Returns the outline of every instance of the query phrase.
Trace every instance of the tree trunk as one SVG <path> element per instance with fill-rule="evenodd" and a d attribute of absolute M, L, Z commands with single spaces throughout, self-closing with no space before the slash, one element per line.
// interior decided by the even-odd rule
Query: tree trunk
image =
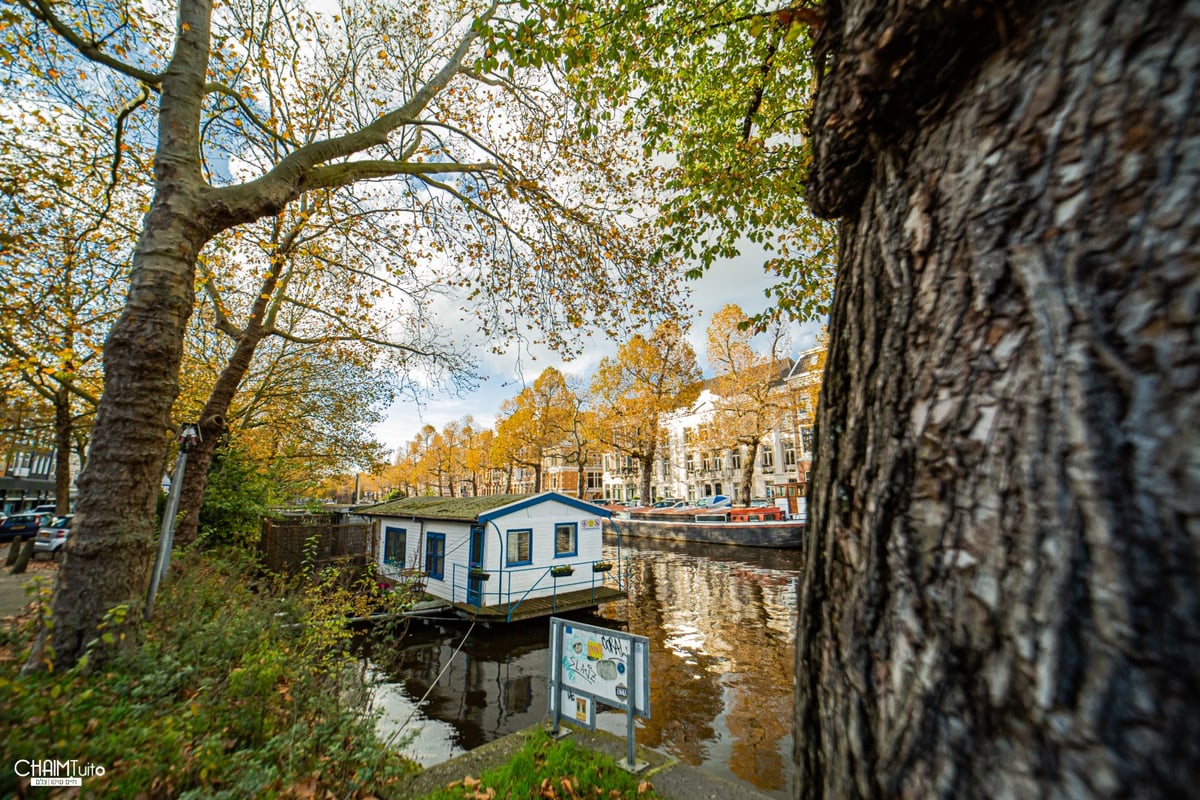
<path fill-rule="evenodd" d="M 840 260 L 821 404 L 797 652 L 796 787 L 801 797 L 1184 797 L 1200 782 L 1200 421 L 1197 316 L 1200 311 L 1200 156 L 1200 4 L 1157 2 L 831 2 L 817 45 L 827 55 L 813 119 L 815 160 L 808 193 L 817 213 L 840 218 Z"/>
<path fill-rule="evenodd" d="M 56 448 L 55 481 L 56 514 L 60 515 L 70 513 L 70 491 L 71 485 L 70 458 L 73 442 L 73 423 L 70 392 L 65 388 L 60 387 L 54 394 L 55 420 L 55 444 Z"/>
<path fill-rule="evenodd" d="M 171 213 L 156 203 L 136 252 L 126 308 L 113 327 L 105 346 L 105 391 L 98 409 L 87 469 L 80 475 L 77 510 L 65 560 L 60 568 L 53 598 L 53 649 L 59 664 L 73 664 L 96 634 L 104 615 L 117 604 L 130 604 L 127 622 L 132 628 L 143 602 L 153 550 L 153 518 L 172 406 L 177 393 L 185 325 L 192 309 L 193 271 L 198 246 L 190 243 L 190 214 Z M 43 652 L 39 645 L 30 661 L 33 665 Z"/>
<path fill-rule="evenodd" d="M 110 625 L 118 642 L 134 643 L 153 553 L 154 513 L 171 407 L 176 398 L 185 327 L 193 307 L 194 267 L 199 250 L 221 225 L 212 216 L 223 211 L 210 201 L 202 179 L 198 137 L 211 23 L 210 3 L 179 4 L 179 37 L 162 82 L 155 161 L 155 191 L 134 255 L 125 307 L 106 340 L 104 351 L 104 394 L 98 407 L 88 465 L 79 478 L 79 497 L 66 559 L 59 570 L 53 597 L 53 654 L 59 667 L 74 664 L 98 634 L 98 627 L 115 605 L 129 606 L 124 626 Z M 28 665 L 35 668 L 46 654 L 44 634 L 34 646 Z"/>
<path fill-rule="evenodd" d="M 742 504 L 748 506 L 752 500 L 753 484 L 756 458 L 761 439 L 755 439 L 747 444 L 748 450 L 742 469 L 740 492 Z"/>
<path fill-rule="evenodd" d="M 639 478 L 639 490 L 640 494 L 639 501 L 642 505 L 650 505 L 653 501 L 653 497 L 651 493 L 651 489 L 653 462 L 656 452 L 656 447 L 653 443 L 645 453 L 639 455 L 638 460 L 641 472 Z"/>
<path fill-rule="evenodd" d="M 261 321 L 261 313 L 254 313 L 246 329 L 239 338 L 233 354 L 214 384 L 199 420 L 202 439 L 188 454 L 180 497 L 180 509 L 183 515 L 174 538 L 174 545 L 179 548 L 195 541 L 198 532 L 200 511 L 216 446 L 225 428 L 233 398 L 250 367 L 256 348 L 264 337 Z M 265 306 L 264 291 L 255 305 Z"/>

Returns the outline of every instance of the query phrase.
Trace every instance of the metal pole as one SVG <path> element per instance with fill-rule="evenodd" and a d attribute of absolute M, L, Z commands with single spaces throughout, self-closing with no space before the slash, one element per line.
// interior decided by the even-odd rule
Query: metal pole
<path fill-rule="evenodd" d="M 178 511 L 187 457 L 187 451 L 181 448 L 173 475 L 166 505 L 164 509 L 158 549 L 150 583 L 144 617 L 147 621 L 151 618 L 158 589 L 169 564 L 170 554 L 173 538 L 174 519 Z"/>
<path fill-rule="evenodd" d="M 180 449 L 163 516 L 158 550 L 149 588 L 144 616 L 147 621 L 151 618 L 158 589 L 167 572 L 172 544 L 175 519 L 178 512 L 184 477 L 188 451 L 201 440 L 199 424 L 183 424 L 179 434 Z"/>
<path fill-rule="evenodd" d="M 637 694 L 638 678 L 636 644 L 630 639 L 629 646 L 629 692 L 627 706 L 627 756 L 628 770 L 633 773 L 637 773 L 637 767 L 635 755 L 635 726 L 634 717 Z"/>

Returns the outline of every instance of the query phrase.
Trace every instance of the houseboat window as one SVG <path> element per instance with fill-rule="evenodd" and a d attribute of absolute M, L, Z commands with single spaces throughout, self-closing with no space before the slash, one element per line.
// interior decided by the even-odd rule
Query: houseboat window
<path fill-rule="evenodd" d="M 402 568 L 405 566 L 406 530 L 399 528 L 388 526 L 385 530 L 384 555 L 384 563 L 390 565 Z"/>
<path fill-rule="evenodd" d="M 442 580 L 444 576 L 445 546 L 445 534 L 431 532 L 427 534 L 425 571 L 428 578 Z"/>
<path fill-rule="evenodd" d="M 507 535 L 507 541 L 506 565 L 511 566 L 532 564 L 531 547 L 532 531 L 528 529 L 521 530 L 508 530 Z"/>
<path fill-rule="evenodd" d="M 561 523 L 555 526 L 555 557 L 572 556 L 577 554 L 577 523 Z"/>

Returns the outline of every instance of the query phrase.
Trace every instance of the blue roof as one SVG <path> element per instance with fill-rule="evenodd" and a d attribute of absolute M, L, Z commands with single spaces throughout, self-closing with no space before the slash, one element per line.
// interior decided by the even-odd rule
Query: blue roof
<path fill-rule="evenodd" d="M 611 517 L 612 512 L 606 508 L 566 495 L 555 492 L 546 492 L 531 496 L 480 514 L 477 519 L 481 522 L 485 522 L 503 517 L 511 513 L 549 501 L 556 501 L 560 503 L 595 516 L 607 518 Z"/>

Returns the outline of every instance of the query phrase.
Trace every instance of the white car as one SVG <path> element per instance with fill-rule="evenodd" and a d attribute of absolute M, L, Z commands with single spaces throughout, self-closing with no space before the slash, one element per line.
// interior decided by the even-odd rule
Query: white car
<path fill-rule="evenodd" d="M 34 544 L 33 557 L 35 558 L 40 554 L 49 554 L 50 558 L 55 559 L 59 558 L 66 543 L 70 532 L 71 521 L 74 515 L 55 516 L 38 530 Z"/>

